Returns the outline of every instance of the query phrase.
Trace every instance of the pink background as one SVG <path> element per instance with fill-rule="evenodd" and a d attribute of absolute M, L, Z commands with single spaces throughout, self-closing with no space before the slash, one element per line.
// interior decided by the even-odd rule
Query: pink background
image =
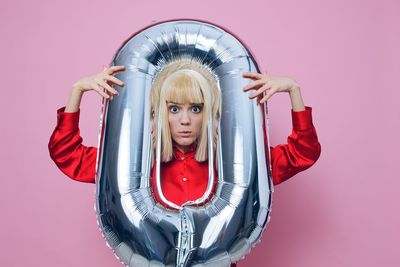
<path fill-rule="evenodd" d="M 399 246 L 400 242 L 399 179 L 398 155 L 400 122 L 399 93 L 400 2 L 382 0 L 280 1 L 204 1 L 77 1 L 38 1 L 2 0 L 0 9 L 2 102 L 0 106 L 2 147 L 0 151 L 1 173 L 0 266 L 57 266 L 61 267 L 100 266 L 121 266 L 99 233 L 94 210 L 94 185 L 75 182 L 63 175 L 49 158 L 47 144 L 56 123 L 56 109 L 66 104 L 72 84 L 81 77 L 101 71 L 103 65 L 108 64 L 121 43 L 134 32 L 156 21 L 180 18 L 202 19 L 224 26 L 242 39 L 250 47 L 262 69 L 273 75 L 292 76 L 300 83 L 306 104 L 313 107 L 313 118 L 322 146 L 321 158 L 313 167 L 275 188 L 272 218 L 262 240 L 238 266 L 310 267 L 367 266 L 400 267 Z M 284 143 L 291 129 L 289 97 L 283 94 L 274 96 L 270 102 L 270 125 L 272 144 Z M 97 146 L 101 97 L 91 91 L 82 101 L 81 132 L 85 144 Z"/>

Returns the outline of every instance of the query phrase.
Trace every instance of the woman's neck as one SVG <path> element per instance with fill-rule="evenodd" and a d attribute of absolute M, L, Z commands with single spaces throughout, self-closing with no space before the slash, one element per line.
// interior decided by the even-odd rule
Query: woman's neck
<path fill-rule="evenodd" d="M 180 146 L 179 144 L 175 143 L 174 144 L 179 151 L 183 153 L 185 153 L 193 147 L 197 145 L 194 143 L 190 145 L 186 146 Z"/>

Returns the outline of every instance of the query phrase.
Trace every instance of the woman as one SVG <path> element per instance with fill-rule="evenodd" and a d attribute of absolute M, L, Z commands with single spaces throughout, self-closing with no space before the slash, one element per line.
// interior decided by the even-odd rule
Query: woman
<path fill-rule="evenodd" d="M 289 94 L 292 106 L 292 121 L 293 129 L 292 133 L 288 138 L 288 143 L 279 145 L 271 148 L 271 159 L 273 183 L 277 185 L 313 165 L 319 157 L 321 148 L 312 122 L 311 107 L 304 106 L 299 86 L 296 81 L 288 77 L 277 77 L 256 73 L 244 73 L 243 77 L 249 78 L 254 81 L 243 88 L 244 92 L 251 90 L 255 91 L 248 97 L 262 104 L 276 93 L 285 92 Z M 104 69 L 100 73 L 80 79 L 73 85 L 70 97 L 66 106 L 57 110 L 58 118 L 57 125 L 52 134 L 48 145 L 50 156 L 56 164 L 66 175 L 75 180 L 90 183 L 95 183 L 95 165 L 97 148 L 84 146 L 80 135 L 79 126 L 80 103 L 85 91 L 95 91 L 102 96 L 110 100 L 119 95 L 112 85 L 124 86 L 123 82 L 114 77 L 115 74 L 125 70 L 124 66 L 113 66 Z M 175 161 L 186 154 L 188 160 L 195 154 L 196 160 L 206 170 L 208 165 L 206 159 L 205 146 L 199 147 L 203 153 L 192 153 L 201 151 L 195 148 L 200 133 L 196 131 L 196 136 L 185 136 L 184 132 L 180 138 L 178 126 L 187 125 L 191 127 L 196 123 L 195 118 L 203 112 L 200 98 L 187 98 L 192 94 L 173 95 L 179 90 L 171 91 L 165 96 L 169 102 L 168 107 L 168 113 L 164 112 L 168 117 L 170 131 L 163 131 L 163 144 L 165 144 L 169 134 L 171 134 L 175 155 L 172 159 L 172 153 L 164 148 L 163 159 L 162 174 L 168 175 L 167 166 L 178 168 L 183 167 Z M 178 202 L 186 202 L 193 192 L 195 197 L 201 193 L 191 191 L 186 187 L 184 194 L 177 194 L 172 190 L 169 195 L 181 198 Z M 160 89 L 152 91 L 152 115 L 156 115 L 157 100 Z M 214 100 L 213 113 L 218 118 L 220 110 L 218 95 L 212 89 Z M 164 78 L 169 77 L 172 71 L 168 70 Z M 206 120 L 201 123 L 205 132 Z M 185 81 L 196 84 L 192 78 Z M 190 183 L 190 173 L 185 181 Z M 174 105 L 172 100 L 176 101 L 180 105 Z M 195 105 L 187 102 L 200 102 Z M 154 87 L 160 86 L 156 81 Z M 191 116 L 179 116 L 179 114 L 189 115 Z M 207 185 L 208 178 L 203 181 Z M 204 133 L 201 138 L 207 138 Z M 265 96 L 261 97 L 265 90 Z M 187 160 L 182 162 L 188 164 Z"/>
<path fill-rule="evenodd" d="M 188 201 L 201 198 L 206 191 L 208 184 L 208 145 L 207 134 L 210 111 L 214 120 L 214 131 L 216 138 L 216 127 L 220 112 L 220 94 L 216 82 L 209 71 L 203 67 L 201 63 L 189 60 L 181 59 L 171 63 L 160 72 L 153 83 L 150 96 L 153 131 L 153 139 L 157 134 L 157 128 L 154 122 L 158 121 L 159 114 L 163 123 L 161 134 L 162 139 L 161 146 L 161 162 L 160 166 L 162 197 L 156 189 L 155 172 L 156 168 L 152 168 L 151 187 L 157 202 L 169 207 L 168 200 L 179 206 Z M 168 201 L 163 201 L 164 196 Z"/>
<path fill-rule="evenodd" d="M 153 120 L 153 140 L 157 132 L 155 123 L 160 113 L 165 124 L 162 133 L 162 158 L 160 166 L 162 193 L 167 200 L 177 205 L 200 198 L 204 194 L 208 184 L 207 137 L 207 127 L 208 123 L 206 114 L 211 110 L 213 119 L 218 120 L 220 112 L 220 97 L 217 89 L 205 71 L 198 66 L 191 65 L 189 69 L 179 64 L 170 68 L 166 68 L 155 81 L 151 92 L 151 113 Z M 288 179 L 297 173 L 308 168 L 315 163 L 319 156 L 321 150 L 311 116 L 311 108 L 304 106 L 299 87 L 295 80 L 288 77 L 274 77 L 257 73 L 244 73 L 243 77 L 254 80 L 243 89 L 244 92 L 255 91 L 248 97 L 262 104 L 276 93 L 285 92 L 289 94 L 292 106 L 292 121 L 293 129 L 292 133 L 288 138 L 288 143 L 271 148 L 271 159 L 273 183 L 276 185 Z M 111 100 L 119 94 L 111 85 L 124 86 L 123 82 L 114 77 L 115 74 L 124 70 L 124 66 L 114 66 L 103 70 L 98 74 L 80 79 L 73 85 L 71 95 L 66 106 L 59 109 L 57 125 L 50 139 L 48 146 L 51 157 L 56 164 L 66 175 L 75 180 L 83 182 L 95 183 L 95 172 L 97 149 L 93 147 L 87 147 L 83 145 L 79 130 L 79 108 L 83 94 L 88 91 L 95 91 L 107 99 Z M 156 200 L 167 207 L 157 192 L 154 181 L 155 175 L 153 167 L 151 184 Z M 215 127 L 214 132 L 216 137 L 217 128 Z"/>

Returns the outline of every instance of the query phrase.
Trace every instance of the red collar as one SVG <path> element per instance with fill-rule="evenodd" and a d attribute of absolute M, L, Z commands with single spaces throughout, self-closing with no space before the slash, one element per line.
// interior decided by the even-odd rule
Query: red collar
<path fill-rule="evenodd" d="M 190 156 L 191 157 L 195 155 L 197 147 L 197 144 L 195 143 L 191 145 L 191 146 L 185 153 L 180 150 L 179 149 L 174 143 L 173 147 L 173 151 L 175 158 L 177 158 L 186 157 L 186 158 Z"/>

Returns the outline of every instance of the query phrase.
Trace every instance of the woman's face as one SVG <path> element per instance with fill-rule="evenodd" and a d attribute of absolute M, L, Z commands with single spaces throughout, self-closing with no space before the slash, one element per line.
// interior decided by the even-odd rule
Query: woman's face
<path fill-rule="evenodd" d="M 180 150 L 185 151 L 187 147 L 191 145 L 197 140 L 200 135 L 203 121 L 203 104 L 198 104 L 188 103 L 182 104 L 171 102 L 167 102 L 168 117 L 171 134 L 173 140 Z"/>

